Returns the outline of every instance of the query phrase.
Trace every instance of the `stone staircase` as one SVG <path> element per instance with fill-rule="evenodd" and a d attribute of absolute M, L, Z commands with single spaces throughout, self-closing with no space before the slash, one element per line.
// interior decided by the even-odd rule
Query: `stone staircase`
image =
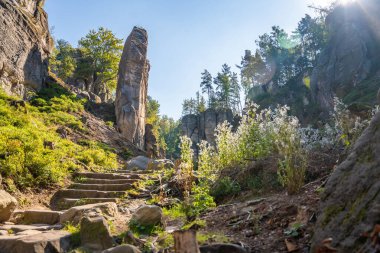
<path fill-rule="evenodd" d="M 147 192 L 136 187 L 139 181 L 151 179 L 150 170 L 118 170 L 111 173 L 78 172 L 74 176 L 74 182 L 66 189 L 58 190 L 50 200 L 51 210 L 16 210 L 13 215 L 23 217 L 21 221 L 7 222 L 0 226 L 0 253 L 24 253 L 28 252 L 35 253 L 46 253 L 67 252 L 71 247 L 72 243 L 71 234 L 64 230 L 64 222 L 75 213 L 80 213 L 82 210 L 91 209 L 90 204 L 98 205 L 92 208 L 107 208 L 116 212 L 118 208 L 116 204 L 126 199 L 133 199 L 146 197 Z M 129 193 L 128 190 L 133 190 L 133 193 Z"/>
<path fill-rule="evenodd" d="M 148 179 L 151 171 L 139 170 L 118 170 L 112 173 L 104 173 L 82 172 L 76 173 L 74 176 L 74 182 L 66 189 L 61 189 L 54 194 L 50 202 L 51 208 L 54 210 L 64 210 L 74 206 L 107 202 L 116 202 L 126 197 L 127 191 L 136 188 L 135 186 L 137 182 Z"/>

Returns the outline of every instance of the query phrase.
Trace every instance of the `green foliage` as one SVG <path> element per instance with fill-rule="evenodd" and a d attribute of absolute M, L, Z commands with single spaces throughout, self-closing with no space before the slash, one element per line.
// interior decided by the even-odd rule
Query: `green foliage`
<path fill-rule="evenodd" d="M 57 76 L 63 80 L 67 80 L 67 78 L 72 77 L 77 66 L 75 58 L 74 59 L 75 54 L 75 50 L 69 43 L 69 42 L 62 40 L 58 40 L 55 48 L 49 60 L 50 66 L 52 72 L 57 74 Z"/>
<path fill-rule="evenodd" d="M 39 106 L 34 106 L 27 104 L 29 114 L 10 106 L 8 101 L 14 99 L 6 96 L 2 91 L 0 97 L 0 172 L 3 178 L 7 178 L 5 183 L 9 190 L 46 187 L 56 184 L 61 184 L 63 180 L 70 173 L 86 166 L 96 170 L 103 170 L 104 167 L 109 168 L 117 168 L 117 162 L 115 154 L 98 146 L 85 147 L 78 145 L 67 139 L 63 139 L 56 133 L 56 129 L 63 125 L 77 129 L 83 128 L 82 123 L 75 116 L 68 113 L 69 109 L 60 102 L 56 103 L 57 100 L 62 101 L 80 109 L 82 105 L 81 101 L 73 100 L 68 96 L 64 95 L 56 98 L 48 98 L 46 90 L 43 90 L 39 96 L 31 101 Z M 46 110 L 51 111 L 47 114 Z"/>
<path fill-rule="evenodd" d="M 160 118 L 159 125 L 159 135 L 163 140 L 165 144 L 166 150 L 166 157 L 170 158 L 175 159 L 179 158 L 180 154 L 179 144 L 180 140 L 180 122 L 178 119 L 177 121 L 165 115 L 164 115 Z"/>
<path fill-rule="evenodd" d="M 219 179 L 212 188 L 211 191 L 211 195 L 215 197 L 216 199 L 220 199 L 227 196 L 232 196 L 238 194 L 241 190 L 241 188 L 238 182 L 233 181 L 230 177 L 224 177 L 220 179 Z"/>
<path fill-rule="evenodd" d="M 152 235 L 157 234 L 162 231 L 163 231 L 163 228 L 159 225 L 147 225 L 149 226 L 139 224 L 137 221 L 133 220 L 132 219 L 129 223 L 129 227 L 132 232 L 138 237 L 140 237 L 140 235 Z"/>
<path fill-rule="evenodd" d="M 97 84 L 105 83 L 107 88 L 111 91 L 115 90 L 116 86 L 116 78 L 122 50 L 123 49 L 122 40 L 118 39 L 110 30 L 101 27 L 97 30 L 92 30 L 84 37 L 80 39 L 78 43 L 79 47 L 78 49 L 81 57 L 77 65 L 76 76 L 86 80 L 93 77 L 94 78 L 93 82 Z"/>
<path fill-rule="evenodd" d="M 72 223 L 68 222 L 64 225 L 64 230 L 65 230 L 70 233 L 71 233 L 71 242 L 75 248 L 81 244 L 80 235 L 80 225 L 73 225 Z"/>
<path fill-rule="evenodd" d="M 241 186 L 236 182 L 230 178 L 225 178 L 220 176 L 222 171 L 226 169 L 239 168 L 246 166 L 250 160 L 258 160 L 266 158 L 270 156 L 279 157 L 278 180 L 288 189 L 289 193 L 295 193 L 303 186 L 306 166 L 306 154 L 302 147 L 298 120 L 294 117 L 288 116 L 288 107 L 279 107 L 274 110 L 265 109 L 258 113 L 256 104 L 250 107 L 248 115 L 243 117 L 237 130 L 233 132 L 231 126 L 226 123 L 219 124 L 216 130 L 216 146 L 215 150 L 204 141 L 199 145 L 200 149 L 198 163 L 199 185 L 206 187 L 214 186 L 212 189 L 212 195 L 218 197 L 235 194 L 239 191 Z M 254 183 L 257 185 L 262 180 L 258 179 Z"/>

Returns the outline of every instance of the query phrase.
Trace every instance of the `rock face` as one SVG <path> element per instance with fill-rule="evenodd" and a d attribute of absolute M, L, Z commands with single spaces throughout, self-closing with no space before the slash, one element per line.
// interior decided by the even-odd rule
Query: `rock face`
<path fill-rule="evenodd" d="M 333 246 L 338 248 L 340 252 L 359 252 L 359 249 L 365 241 L 361 236 L 364 232 L 372 231 L 373 227 L 380 222 L 380 169 L 380 112 L 374 118 L 369 126 L 358 140 L 346 160 L 338 166 L 328 181 L 321 202 L 320 210 L 313 240 L 315 246 L 323 240 L 330 237 L 333 238 Z"/>
<path fill-rule="evenodd" d="M 226 121 L 235 127 L 238 123 L 238 119 L 234 118 L 233 114 L 231 110 L 217 111 L 213 109 L 207 109 L 206 111 L 197 115 L 187 115 L 182 118 L 181 123 L 181 134 L 187 136 L 191 139 L 193 143 L 193 147 L 192 147 L 196 154 L 198 154 L 198 149 L 197 145 L 201 140 L 205 140 L 213 145 L 215 142 L 215 136 L 214 136 L 217 125 L 222 123 Z"/>
<path fill-rule="evenodd" d="M 0 222 L 3 222 L 8 220 L 13 212 L 17 206 L 17 200 L 8 193 L 3 190 L 0 190 Z"/>
<path fill-rule="evenodd" d="M 153 205 L 143 205 L 137 209 L 133 215 L 131 220 L 141 225 L 146 226 L 152 226 L 161 223 L 162 219 L 162 211 L 160 207 Z"/>
<path fill-rule="evenodd" d="M 0 87 L 4 89 L 7 93 L 24 96 L 28 89 L 39 90 L 43 85 L 48 74 L 48 57 L 53 47 L 53 41 L 49 33 L 47 15 L 42 8 L 44 1 L 38 0 L 0 0 Z"/>
<path fill-rule="evenodd" d="M 148 79 L 150 67 L 147 57 L 148 36 L 146 31 L 142 28 L 134 27 L 125 44 L 119 67 L 118 80 L 115 104 L 117 123 L 118 128 L 125 137 L 141 149 L 144 149 L 144 145 L 146 108 L 146 104 L 148 84 Z"/>
<path fill-rule="evenodd" d="M 380 2 L 376 0 L 363 0 L 335 8 L 333 12 L 329 14 L 326 20 L 330 37 L 326 49 L 321 53 L 317 62 L 317 66 L 314 70 L 312 75 L 311 82 L 312 93 L 314 101 L 318 103 L 324 111 L 328 111 L 332 109 L 333 101 L 334 96 L 342 97 L 348 93 L 351 89 L 380 69 L 379 68 L 380 49 L 378 46 L 380 42 L 380 17 L 378 14 L 380 11 Z"/>
<path fill-rule="evenodd" d="M 145 129 L 145 149 L 147 153 L 147 156 L 151 158 L 156 158 L 160 157 L 160 151 L 158 145 L 157 139 L 153 132 L 153 125 L 149 124 L 146 124 Z"/>

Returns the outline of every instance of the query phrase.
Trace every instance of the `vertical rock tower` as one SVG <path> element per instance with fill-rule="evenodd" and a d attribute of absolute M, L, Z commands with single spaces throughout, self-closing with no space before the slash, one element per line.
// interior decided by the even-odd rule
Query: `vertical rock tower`
<path fill-rule="evenodd" d="M 147 56 L 148 38 L 146 30 L 138 27 L 134 27 L 131 33 L 126 41 L 119 66 L 118 79 L 116 94 L 115 108 L 117 123 L 120 132 L 129 140 L 134 144 L 141 149 L 144 149 L 145 124 L 148 81 L 150 66 Z"/>

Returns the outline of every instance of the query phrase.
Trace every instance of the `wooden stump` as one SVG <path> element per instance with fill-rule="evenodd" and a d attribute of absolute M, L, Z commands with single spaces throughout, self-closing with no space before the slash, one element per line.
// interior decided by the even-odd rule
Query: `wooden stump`
<path fill-rule="evenodd" d="M 194 230 L 189 230 L 183 231 L 185 230 L 178 230 L 173 233 L 174 241 L 174 245 L 175 253 L 200 253 L 198 245 L 196 238 L 196 231 Z"/>

